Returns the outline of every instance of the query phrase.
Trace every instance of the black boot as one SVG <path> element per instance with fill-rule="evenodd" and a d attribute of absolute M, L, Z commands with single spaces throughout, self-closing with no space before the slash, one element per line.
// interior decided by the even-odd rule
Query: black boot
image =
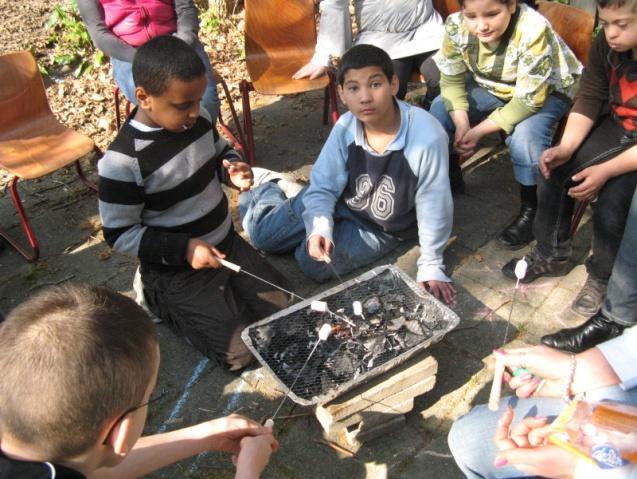
<path fill-rule="evenodd" d="M 520 249 L 533 240 L 533 223 L 536 213 L 537 205 L 536 190 L 536 186 L 528 186 L 520 185 L 521 206 L 519 215 L 499 234 L 497 238 L 502 245 L 509 249 L 513 250 Z"/>
<path fill-rule="evenodd" d="M 465 183 L 463 177 L 462 171 L 459 162 L 459 157 L 455 154 L 451 153 L 449 157 L 449 174 L 450 186 L 452 195 L 464 194 L 465 190 Z"/>
<path fill-rule="evenodd" d="M 589 349 L 605 341 L 620 335 L 625 327 L 605 317 L 600 311 L 586 321 L 582 324 L 574 328 L 563 329 L 553 334 L 542 336 L 541 342 L 550 347 L 564 351 L 576 353 Z"/>

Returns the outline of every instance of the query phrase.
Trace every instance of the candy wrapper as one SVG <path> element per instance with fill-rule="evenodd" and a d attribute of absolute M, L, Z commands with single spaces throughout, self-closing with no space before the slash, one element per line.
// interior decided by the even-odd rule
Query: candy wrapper
<path fill-rule="evenodd" d="M 549 441 L 554 444 L 565 449 L 603 469 L 609 469 L 621 467 L 631 464 L 637 464 L 637 407 L 614 402 L 599 402 L 595 403 L 575 400 L 571 402 L 551 425 L 552 432 L 549 436 Z"/>

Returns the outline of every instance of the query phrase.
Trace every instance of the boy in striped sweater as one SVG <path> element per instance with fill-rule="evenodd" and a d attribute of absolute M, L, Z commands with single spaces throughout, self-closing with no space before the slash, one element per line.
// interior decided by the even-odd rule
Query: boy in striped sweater
<path fill-rule="evenodd" d="M 151 311 L 179 334 L 184 335 L 202 353 L 225 364 L 232 370 L 241 369 L 251 361 L 251 355 L 241 340 L 240 333 L 245 326 L 287 306 L 289 299 L 287 295 L 250 277 L 223 268 L 216 258 L 226 258 L 274 284 L 286 286 L 286 279 L 234 232 L 227 199 L 221 188 L 221 181 L 244 192 L 252 185 L 252 170 L 216 131 L 209 114 L 199 106 L 207 84 L 204 65 L 192 48 L 174 36 L 155 37 L 139 49 L 132 65 L 138 104 L 98 165 L 100 179 L 99 204 L 105 239 L 113 249 L 139 258 L 145 299 Z"/>

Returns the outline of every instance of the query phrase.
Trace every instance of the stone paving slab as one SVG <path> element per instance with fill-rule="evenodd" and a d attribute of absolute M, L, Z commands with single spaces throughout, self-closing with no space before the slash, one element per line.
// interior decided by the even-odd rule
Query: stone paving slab
<path fill-rule="evenodd" d="M 500 267 L 511 258 L 529 251 L 510 252 L 501 248 L 493 238 L 517 211 L 517 190 L 507 155 L 503 154 L 477 165 L 467 176 L 467 194 L 455 199 L 455 225 L 446 256 L 459 294 L 455 309 L 462 318 L 458 329 L 429 350 L 440 364 L 435 389 L 417 398 L 404 429 L 364 446 L 353 459 L 316 442 L 322 437 L 321 428 L 308 409 L 286 402 L 281 415 L 301 414 L 276 425 L 281 447 L 262 477 L 267 478 L 315 478 L 460 478 L 447 448 L 446 435 L 453 420 L 470 409 L 472 404 L 486 400 L 492 373 L 488 360 L 491 350 L 502 343 L 514 285 L 500 274 Z M 61 172 L 44 181 L 21 185 L 34 227 L 42 241 L 43 261 L 31 266 L 7 248 L 0 255 L 0 311 L 7 312 L 31 292 L 43 286 L 71 281 L 81 281 L 105 285 L 129 295 L 136 261 L 110 252 L 99 235 L 96 199 L 68 174 Z M 175 429 L 236 411 L 258 420 L 269 417 L 283 395 L 261 367 L 236 376 L 214 365 L 162 324 L 158 326 L 162 355 L 158 389 L 167 391 L 166 397 L 150 411 L 146 433 Z M 254 112 L 258 160 L 261 166 L 294 171 L 300 177 L 306 177 L 330 129 L 321 126 L 320 93 L 262 101 Z M 520 293 L 512 317 L 508 341 L 532 344 L 542 335 L 579 319 L 563 315 L 586 276 L 582 263 L 588 252 L 591 226 L 584 223 L 575 238 L 573 263 L 577 265 L 566 277 L 542 280 Z M 158 478 L 230 478 L 234 469 L 227 454 L 205 454 L 151 475 Z M 268 258 L 291 278 L 301 295 L 309 295 L 332 286 L 335 282 L 320 286 L 302 276 L 290 255 Z M 394 263 L 413 276 L 419 251 L 415 244 L 405 244 L 376 264 Z M 0 198 L 0 222 L 4 225 L 16 222 L 7 198 Z M 357 271 L 343 279 L 362 273 Z"/>

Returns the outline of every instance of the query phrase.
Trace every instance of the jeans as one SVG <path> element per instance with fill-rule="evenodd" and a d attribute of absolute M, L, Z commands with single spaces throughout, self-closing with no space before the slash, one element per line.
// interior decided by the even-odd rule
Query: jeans
<path fill-rule="evenodd" d="M 322 261 L 317 261 L 310 257 L 307 247 L 305 226 L 302 217 L 304 209 L 303 198 L 308 188 L 303 189 L 297 196 L 288 199 L 276 183 L 267 182 L 250 191 L 241 193 L 239 203 L 242 225 L 251 243 L 256 249 L 271 253 L 286 253 L 294 250 L 296 260 L 302 272 L 319 283 L 334 277 L 333 267 L 339 275 L 344 274 L 377 260 L 395 248 L 401 242 L 397 238 L 357 218 L 349 208 L 341 201 L 337 202 L 333 216 L 334 220 L 333 238 L 334 248 L 331 254 L 332 266 Z"/>
<path fill-rule="evenodd" d="M 209 58 L 200 42 L 196 41 L 193 45 L 191 45 L 204 64 L 208 83 L 202 99 L 201 104 L 210 114 L 214 124 L 219 113 L 220 103 L 217 93 L 216 84 L 212 73 L 212 69 Z M 137 105 L 135 94 L 135 86 L 132 71 L 132 63 L 126 62 L 115 58 L 111 58 L 111 62 L 113 70 L 113 76 L 117 84 L 126 97 L 132 104 Z"/>
<path fill-rule="evenodd" d="M 538 207 L 534 225 L 534 234 L 537 241 L 537 248 L 542 256 L 550 258 L 568 258 L 572 251 L 570 238 L 568 233 L 575 202 L 568 194 L 568 189 L 574 185 L 571 177 L 576 173 L 588 167 L 605 162 L 636 144 L 637 140 L 626 137 L 624 131 L 610 116 L 606 116 L 595 127 L 580 147 L 568 162 L 552 171 L 548 181 L 541 176 L 538 182 Z M 592 255 L 586 262 L 588 273 L 598 280 L 608 281 L 624 231 L 626 220 L 637 181 L 637 172 L 632 172 L 609 179 L 599 192 L 596 201 L 593 205 L 593 228 Z"/>
<path fill-rule="evenodd" d="M 637 249 L 637 190 L 633 197 L 624 233 L 609 281 L 606 296 L 602 308 L 603 315 L 619 324 L 630 326 L 637 324 L 637 257 L 635 253 Z"/>
<path fill-rule="evenodd" d="M 512 133 L 508 135 L 505 142 L 508 147 L 513 165 L 515 178 L 520 184 L 530 186 L 536 185 L 539 174 L 538 167 L 540 155 L 552 144 L 553 134 L 558 121 L 563 117 L 570 107 L 570 102 L 558 95 L 551 95 L 539 111 L 517 124 Z M 479 123 L 493 111 L 505 105 L 504 101 L 491 94 L 485 89 L 477 85 L 472 78 L 467 77 L 466 86 L 469 105 L 469 120 L 472 125 Z M 429 111 L 442 125 L 450 138 L 450 147 L 453 142 L 455 131 L 455 125 L 444 105 L 442 96 L 438 96 L 433 102 Z"/>
<path fill-rule="evenodd" d="M 474 408 L 466 415 L 454 422 L 448 436 L 449 447 L 458 466 L 467 478 L 502 478 L 527 477 L 528 475 L 511 466 L 499 468 L 494 467 L 493 463 L 498 451 L 493 441 L 493 437 L 498 420 L 503 413 L 507 405 L 511 404 L 515 412 L 514 425 L 527 416 L 548 417 L 550 422 L 564 409 L 565 403 L 562 399 L 554 398 L 534 398 L 522 399 L 514 397 L 510 397 L 501 399 L 499 411 L 491 412 L 486 405 L 481 405 Z M 625 392 L 618 385 L 591 391 L 587 393 L 585 399 L 591 401 L 598 401 L 604 399 L 610 399 L 629 403 L 637 404 L 637 387 Z"/>

